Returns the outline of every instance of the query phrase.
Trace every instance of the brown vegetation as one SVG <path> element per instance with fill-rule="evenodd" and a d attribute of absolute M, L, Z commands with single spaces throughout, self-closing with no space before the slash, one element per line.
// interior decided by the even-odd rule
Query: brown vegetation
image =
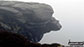
<path fill-rule="evenodd" d="M 6 46 L 11 47 L 63 47 L 63 46 L 57 43 L 50 44 L 46 44 L 34 43 L 32 41 L 28 41 L 28 39 L 27 39 L 23 36 L 19 34 L 11 32 L 5 31 L 6 30 L 2 31 L 4 30 L 0 30 L 0 47 L 8 47 Z"/>

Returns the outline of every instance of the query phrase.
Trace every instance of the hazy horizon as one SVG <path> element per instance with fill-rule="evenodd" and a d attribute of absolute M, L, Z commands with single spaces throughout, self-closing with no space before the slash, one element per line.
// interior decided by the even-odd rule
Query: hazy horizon
<path fill-rule="evenodd" d="M 47 0 L 30 0 L 26 1 L 28 0 L 24 0 L 22 1 L 32 2 L 36 2 L 45 3 L 51 5 L 54 11 L 54 12 L 53 16 L 60 21 L 60 22 L 62 26 L 61 30 L 57 31 L 53 31 L 44 35 L 44 36 L 40 42 L 41 43 L 58 43 L 66 45 L 68 44 L 69 39 L 72 41 L 84 41 L 83 34 L 84 34 L 83 30 L 84 31 L 83 27 L 84 29 L 84 0 L 51 0 L 53 1 Z M 18 0 L 21 1 L 23 0 Z"/>

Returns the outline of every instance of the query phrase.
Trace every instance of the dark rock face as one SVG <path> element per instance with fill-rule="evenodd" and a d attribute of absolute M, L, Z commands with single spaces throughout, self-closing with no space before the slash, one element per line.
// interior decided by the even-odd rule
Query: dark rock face
<path fill-rule="evenodd" d="M 10 32 L 10 31 L 16 33 L 20 34 L 26 37 L 29 37 L 29 40 L 34 41 L 32 42 L 36 42 L 40 41 L 44 34 L 53 30 L 55 31 L 60 30 L 61 26 L 58 20 L 56 20 L 53 16 L 52 18 L 53 11 L 52 7 L 46 4 L 38 3 L 34 3 L 30 2 L 32 3 L 23 2 L 9 1 L 0 1 L 0 30 L 6 30 Z"/>

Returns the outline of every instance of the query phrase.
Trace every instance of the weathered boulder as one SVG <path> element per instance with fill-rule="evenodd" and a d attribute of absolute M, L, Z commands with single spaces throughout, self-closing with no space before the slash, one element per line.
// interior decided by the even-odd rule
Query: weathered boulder
<path fill-rule="evenodd" d="M 28 3 L 29 2 L 24 2 L 10 1 L 0 1 L 0 29 L 2 30 L 6 30 L 16 33 L 24 35 L 25 37 L 29 37 L 29 38 L 31 41 L 36 42 L 40 41 L 43 36 L 43 34 L 49 32 L 53 30 L 55 31 L 60 30 L 61 26 L 58 20 L 56 20 L 53 16 L 52 18 L 53 11 L 52 7 L 49 5 L 41 3 L 36 3 L 32 2 Z"/>

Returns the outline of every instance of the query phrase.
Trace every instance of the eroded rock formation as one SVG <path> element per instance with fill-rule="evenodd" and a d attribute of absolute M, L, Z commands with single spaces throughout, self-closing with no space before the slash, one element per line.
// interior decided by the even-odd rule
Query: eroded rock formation
<path fill-rule="evenodd" d="M 49 32 L 53 30 L 55 31 L 60 30 L 61 26 L 58 20 L 57 20 L 53 17 L 52 16 L 53 12 L 54 12 L 51 6 L 46 4 L 41 3 L 37 3 L 31 2 L 32 3 L 24 2 L 10 1 L 0 1 L 0 30 L 6 30 L 10 32 L 17 33 L 22 35 L 29 39 L 29 40 L 33 42 L 37 42 L 40 41 L 44 34 Z"/>

